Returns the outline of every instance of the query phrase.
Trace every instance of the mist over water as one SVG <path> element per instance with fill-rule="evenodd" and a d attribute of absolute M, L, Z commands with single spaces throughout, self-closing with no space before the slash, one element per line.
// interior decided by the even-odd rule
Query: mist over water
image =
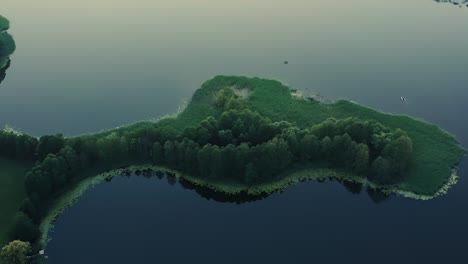
<path fill-rule="evenodd" d="M 0 125 L 8 124 L 35 135 L 63 132 L 68 136 L 105 129 L 174 112 L 204 81 L 218 74 L 258 76 L 278 79 L 299 89 L 307 89 L 332 99 L 347 98 L 390 112 L 410 114 L 439 124 L 451 131 L 468 129 L 455 118 L 463 109 L 468 79 L 466 73 L 468 37 L 463 26 L 467 22 L 468 10 L 427 0 L 395 0 L 321 1 L 295 0 L 286 2 L 277 0 L 241 1 L 160 1 L 138 0 L 134 1 L 86 0 L 81 2 L 56 0 L 32 1 L 2 0 L 1 13 L 11 20 L 11 31 L 17 43 L 17 48 L 0 96 Z M 401 105 L 400 96 L 407 96 L 409 106 Z"/>
<path fill-rule="evenodd" d="M 174 112 L 206 80 L 218 74 L 256 76 L 280 80 L 296 89 L 312 92 L 331 99 L 347 98 L 383 111 L 411 115 L 437 124 L 456 136 L 464 146 L 468 145 L 468 125 L 463 115 L 468 112 L 468 82 L 468 31 L 468 8 L 459 8 L 454 4 L 428 0 L 365 0 L 345 1 L 307 0 L 240 0 L 236 1 L 202 0 L 197 1 L 167 0 L 45 0 L 41 1 L 1 0 L 0 13 L 9 19 L 17 47 L 0 88 L 0 126 L 8 125 L 36 136 L 61 132 L 69 136 L 102 130 Z M 460 166 L 460 182 L 445 196 L 425 202 L 391 196 L 386 199 L 368 195 L 366 190 L 333 182 L 320 183 L 312 182 L 298 184 L 282 193 L 247 203 L 222 203 L 217 199 L 205 200 L 206 194 L 185 189 L 178 183 L 171 185 L 156 179 L 118 177 L 110 183 L 93 188 L 59 219 L 47 250 L 51 263 L 156 263 L 199 263 L 309 262 L 340 263 L 347 261 L 390 263 L 460 263 L 467 258 L 468 230 L 467 163 L 465 159 Z M 407 98 L 407 104 L 401 104 L 400 95 Z"/>

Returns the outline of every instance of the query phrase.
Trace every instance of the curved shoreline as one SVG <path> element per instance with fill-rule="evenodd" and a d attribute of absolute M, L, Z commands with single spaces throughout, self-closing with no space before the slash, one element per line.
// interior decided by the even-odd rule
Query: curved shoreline
<path fill-rule="evenodd" d="M 301 182 L 313 180 L 340 180 L 364 185 L 388 195 L 393 194 L 408 198 L 419 200 L 430 200 L 440 196 L 445 195 L 450 188 L 457 183 L 458 179 L 457 171 L 454 169 L 446 184 L 441 187 L 434 195 L 422 195 L 400 189 L 396 186 L 375 184 L 362 177 L 330 169 L 304 169 L 291 173 L 286 177 L 278 181 L 256 185 L 251 187 L 239 185 L 232 185 L 216 183 L 211 183 L 167 168 L 162 166 L 150 165 L 133 165 L 128 167 L 111 170 L 83 180 L 79 182 L 69 191 L 61 195 L 54 201 L 40 225 L 41 236 L 39 240 L 41 247 L 46 248 L 48 243 L 51 239 L 49 235 L 53 230 L 54 222 L 65 210 L 69 208 L 90 188 L 114 177 L 118 175 L 123 175 L 129 172 L 143 171 L 147 170 L 164 172 L 173 174 L 176 178 L 186 180 L 196 186 L 208 188 L 213 191 L 228 195 L 237 195 L 244 192 L 254 196 L 269 195 L 284 190 L 290 186 Z"/>
<path fill-rule="evenodd" d="M 251 197 L 264 197 L 275 192 L 281 191 L 292 185 L 302 181 L 334 179 L 363 185 L 372 190 L 379 190 L 385 194 L 394 194 L 418 200 L 429 200 L 446 193 L 448 189 L 457 182 L 458 177 L 454 168 L 461 160 L 466 151 L 454 136 L 437 125 L 428 122 L 422 119 L 400 114 L 388 113 L 362 105 L 353 101 L 342 99 L 329 104 L 310 102 L 291 96 L 290 88 L 279 82 L 265 79 L 230 76 L 218 76 L 206 82 L 194 94 L 189 103 L 183 104 L 175 114 L 167 115 L 155 120 L 142 121 L 94 133 L 85 133 L 81 135 L 64 138 L 67 140 L 94 137 L 95 142 L 113 134 L 122 137 L 133 131 L 150 127 L 156 122 L 169 131 L 180 131 L 185 128 L 200 123 L 209 115 L 218 117 L 221 113 L 213 104 L 210 98 L 225 85 L 249 83 L 253 88 L 251 97 L 246 98 L 249 109 L 277 122 L 283 121 L 301 122 L 303 129 L 312 126 L 330 118 L 341 119 L 356 117 L 360 120 L 370 120 L 386 124 L 393 129 L 401 128 L 410 131 L 417 152 L 412 160 L 414 170 L 408 173 L 407 178 L 395 185 L 380 185 L 368 181 L 366 177 L 338 169 L 327 168 L 327 163 L 298 163 L 284 169 L 277 177 L 275 181 L 249 186 L 232 180 L 222 179 L 216 181 L 186 174 L 166 167 L 129 159 L 124 162 L 120 160 L 110 166 L 106 164 L 101 167 L 87 169 L 52 196 L 43 207 L 44 217 L 39 227 L 42 234 L 38 242 L 40 246 L 46 246 L 55 219 L 76 202 L 87 189 L 115 175 L 126 174 L 130 171 L 146 170 L 167 172 L 185 181 L 180 182 L 204 197 L 222 200 L 243 200 L 245 195 L 250 202 Z M 278 111 L 278 105 L 288 105 L 287 111 Z M 318 116 L 304 114 L 315 110 Z M 271 104 L 272 99 L 278 99 L 277 104 Z M 105 171 L 105 167 L 118 169 Z"/>

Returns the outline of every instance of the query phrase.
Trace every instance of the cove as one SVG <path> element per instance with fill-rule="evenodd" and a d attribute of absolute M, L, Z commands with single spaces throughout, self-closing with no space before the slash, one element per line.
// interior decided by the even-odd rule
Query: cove
<path fill-rule="evenodd" d="M 457 229 L 457 223 L 468 219 L 468 213 L 445 210 L 440 206 L 451 202 L 445 197 L 455 198 L 450 194 L 429 202 L 411 200 L 396 196 L 392 196 L 377 203 L 367 194 L 365 187 L 360 191 L 349 192 L 338 182 L 307 182 L 294 185 L 280 193 L 276 193 L 255 202 L 222 202 L 218 199 L 203 197 L 174 178 L 159 174 L 159 180 L 157 176 L 148 177 L 132 175 L 114 177 L 110 183 L 102 183 L 90 189 L 70 208 L 57 219 L 46 251 L 50 264 L 71 263 L 208 263 L 295 263 L 328 262 L 337 263 L 359 259 L 359 263 L 373 263 L 381 256 L 388 256 L 378 263 L 409 263 L 414 262 L 435 263 L 465 258 L 464 243 L 445 244 L 445 240 L 466 241 L 466 233 Z M 466 161 L 461 168 L 466 169 Z"/>

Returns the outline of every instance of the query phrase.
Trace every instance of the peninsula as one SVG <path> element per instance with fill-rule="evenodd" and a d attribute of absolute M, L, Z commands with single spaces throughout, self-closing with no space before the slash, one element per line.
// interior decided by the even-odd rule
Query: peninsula
<path fill-rule="evenodd" d="M 347 100 L 340 100 L 333 103 L 323 103 L 312 98 L 304 98 L 278 81 L 256 78 L 229 76 L 218 76 L 206 82 L 196 91 L 187 107 L 176 115 L 153 121 L 145 121 L 99 133 L 67 138 L 61 135 L 48 135 L 37 138 L 10 130 L 0 130 L 0 156 L 8 160 L 31 164 L 34 160 L 37 164 L 28 170 L 24 182 L 26 196 L 13 223 L 11 239 L 20 239 L 24 241 L 36 241 L 40 234 L 38 227 L 56 206 L 56 201 L 64 196 L 82 181 L 102 173 L 135 165 L 134 169 L 149 168 L 168 170 L 193 183 L 229 194 L 246 193 L 253 195 L 268 194 L 301 180 L 331 178 L 366 184 L 386 192 L 398 193 L 408 197 L 426 199 L 442 194 L 455 179 L 454 169 L 465 153 L 455 138 L 435 125 L 406 116 L 386 114 Z"/>
<path fill-rule="evenodd" d="M 456 181 L 456 167 L 466 152 L 454 137 L 437 126 L 412 117 L 384 113 L 348 100 L 324 102 L 317 98 L 307 98 L 279 81 L 237 76 L 217 76 L 201 85 L 185 108 L 177 114 L 150 121 L 144 121 L 98 133 L 65 138 L 62 134 L 35 137 L 10 129 L 0 129 L 0 245 L 13 240 L 29 241 L 38 249 L 43 248 L 51 222 L 88 186 L 105 178 L 133 170 L 153 170 L 168 171 L 193 184 L 229 195 L 245 194 L 254 195 L 267 195 L 299 181 L 330 178 L 367 185 L 386 193 L 394 193 L 417 199 L 430 199 L 445 193 Z M 7 58 L 14 50 L 14 40 L 4 31 L 10 27 L 8 21 L 0 16 L 0 58 Z"/>

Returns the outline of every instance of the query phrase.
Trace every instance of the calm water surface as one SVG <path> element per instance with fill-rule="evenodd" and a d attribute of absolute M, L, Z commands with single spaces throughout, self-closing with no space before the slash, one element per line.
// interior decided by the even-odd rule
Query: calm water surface
<path fill-rule="evenodd" d="M 258 76 L 279 79 L 295 88 L 317 93 L 329 98 L 347 98 L 385 111 L 412 115 L 438 124 L 457 136 L 464 145 L 468 145 L 468 125 L 466 121 L 468 90 L 468 8 L 427 0 L 365 0 L 345 1 L 307 0 L 239 0 L 235 1 L 203 0 L 196 1 L 152 0 L 44 0 L 40 1 L 2 0 L 0 13 L 10 19 L 17 47 L 4 81 L 0 85 L 0 126 L 9 125 L 34 135 L 62 132 L 71 135 L 97 131 L 174 112 L 203 81 L 218 74 Z M 166 180 L 117 177 L 114 181 L 93 188 L 59 219 L 47 250 L 51 264 L 70 263 L 185 263 L 189 261 L 209 263 L 312 263 L 340 263 L 344 262 L 379 263 L 460 263 L 468 260 L 468 166 L 466 161 L 461 164 L 460 181 L 446 196 L 425 202 L 393 197 L 378 203 L 373 201 L 364 190 L 359 194 L 350 193 L 339 183 L 303 183 L 259 201 L 237 204 L 208 200 L 176 183 L 170 186 Z M 401 105 L 400 96 L 405 96 L 409 103 Z"/>

